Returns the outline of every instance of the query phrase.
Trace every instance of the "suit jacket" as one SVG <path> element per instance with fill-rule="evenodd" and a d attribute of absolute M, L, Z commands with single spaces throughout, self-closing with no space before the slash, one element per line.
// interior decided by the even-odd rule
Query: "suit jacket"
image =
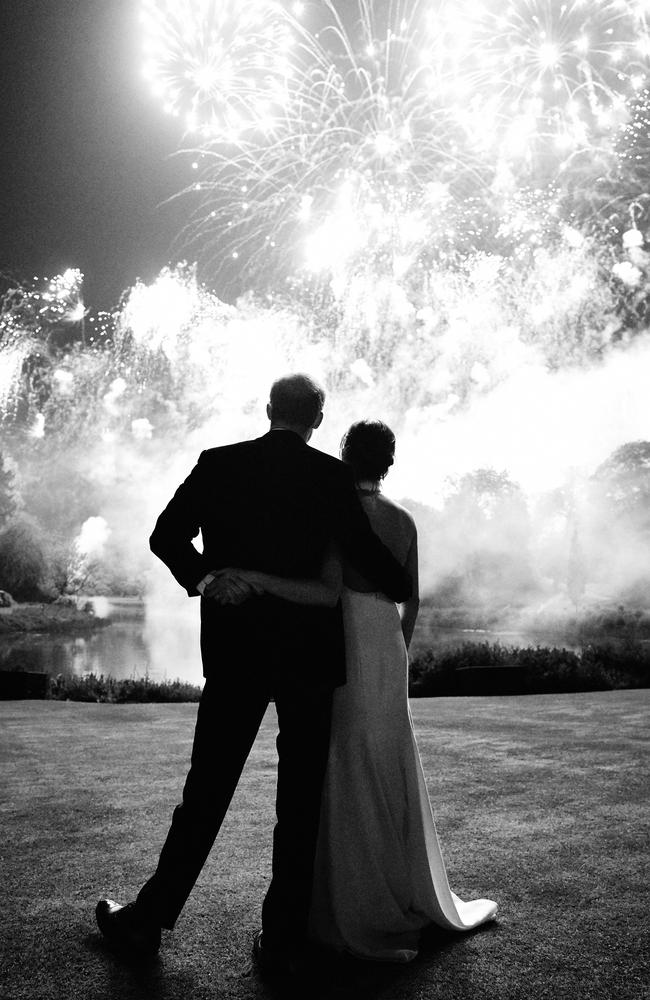
<path fill-rule="evenodd" d="M 355 490 L 352 472 L 344 463 L 308 446 L 300 436 L 288 430 L 274 430 L 257 439 L 204 451 L 190 474 L 159 517 L 150 540 L 151 550 L 164 562 L 191 597 L 197 595 L 196 584 L 211 570 L 230 566 L 254 569 L 289 578 L 314 578 L 320 574 L 325 552 L 333 539 L 345 557 L 395 602 L 409 598 L 412 581 L 372 530 Z M 246 669 L 271 679 L 273 686 L 333 687 L 345 682 L 345 667 L 341 609 L 305 606 L 264 594 L 236 606 L 221 606 L 208 598 L 201 598 L 201 646 L 204 676 L 214 676 L 245 661 Z M 201 530 L 203 544 L 202 555 L 191 542 Z"/>

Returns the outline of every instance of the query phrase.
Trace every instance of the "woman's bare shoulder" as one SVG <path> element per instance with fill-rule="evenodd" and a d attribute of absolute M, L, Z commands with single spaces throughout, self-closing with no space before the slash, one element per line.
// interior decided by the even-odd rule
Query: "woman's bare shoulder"
<path fill-rule="evenodd" d="M 415 521 L 411 513 L 403 505 L 381 493 L 377 495 L 377 502 L 383 509 L 385 514 L 389 516 L 404 529 L 409 528 L 414 534 L 416 531 L 416 526 Z"/>

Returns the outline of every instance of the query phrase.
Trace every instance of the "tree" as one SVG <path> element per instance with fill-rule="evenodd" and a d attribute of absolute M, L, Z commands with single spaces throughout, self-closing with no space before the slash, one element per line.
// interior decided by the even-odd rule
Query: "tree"
<path fill-rule="evenodd" d="M 631 600 L 647 608 L 650 597 L 650 472 L 650 441 L 637 441 L 627 443 L 618 448 L 597 469 L 590 481 L 590 497 L 592 508 L 592 537 L 589 548 L 598 552 L 599 574 L 610 591 L 615 591 L 626 603 Z"/>
<path fill-rule="evenodd" d="M 49 590 L 47 581 L 48 569 L 43 540 L 39 528 L 29 519 L 24 517 L 13 521 L 0 534 L 0 588 L 6 590 L 17 600 L 28 601 L 42 600 Z"/>
<path fill-rule="evenodd" d="M 498 472 L 491 468 L 480 468 L 464 475 L 457 482 L 455 491 L 450 497 L 448 502 L 449 508 L 463 514 L 477 526 L 479 522 L 507 523 L 511 528 L 514 521 L 519 529 L 527 524 L 527 511 L 525 499 L 519 485 L 513 482 L 506 471 Z"/>
<path fill-rule="evenodd" d="M 591 480 L 597 497 L 606 506 L 608 514 L 618 519 L 624 518 L 633 523 L 636 528 L 650 531 L 650 441 L 628 442 L 614 451 L 605 462 L 600 465 Z"/>
<path fill-rule="evenodd" d="M 0 530 L 4 528 L 17 509 L 14 480 L 14 474 L 7 466 L 5 457 L 0 451 Z"/>
<path fill-rule="evenodd" d="M 0 352 L 6 352 L 5 358 L 11 358 L 14 364 L 18 361 L 11 388 L 13 407 L 3 409 L 2 422 L 29 423 L 47 404 L 53 393 L 53 376 L 56 366 L 69 356 L 86 346 L 84 330 L 86 312 L 82 299 L 82 273 L 77 269 L 68 269 L 63 274 L 44 280 L 21 281 L 0 272 Z"/>
<path fill-rule="evenodd" d="M 463 569 L 466 599 L 497 602 L 516 602 L 522 592 L 533 585 L 529 547 L 530 523 L 526 501 L 521 488 L 513 482 L 505 471 L 499 472 L 490 468 L 482 468 L 467 474 L 457 481 L 455 490 L 447 499 L 443 513 L 448 541 L 456 547 L 456 564 Z"/>

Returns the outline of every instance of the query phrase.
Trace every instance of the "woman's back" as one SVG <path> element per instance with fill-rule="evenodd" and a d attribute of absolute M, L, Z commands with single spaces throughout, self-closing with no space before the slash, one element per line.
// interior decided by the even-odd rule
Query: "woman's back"
<path fill-rule="evenodd" d="M 312 895 L 311 933 L 319 943 L 368 959 L 406 962 L 416 957 L 421 930 L 431 922 L 447 929 L 465 930 L 495 916 L 496 904 L 486 898 L 465 903 L 450 891 L 412 726 L 408 702 L 408 658 L 399 608 L 352 569 L 344 566 L 345 589 L 342 595 L 347 681 L 334 691 L 329 759 L 321 806 L 320 827 Z M 361 497 L 374 530 L 417 580 L 416 529 L 411 517 L 402 507 L 379 494 Z"/>
<path fill-rule="evenodd" d="M 404 507 L 380 493 L 360 490 L 360 498 L 374 531 L 389 549 L 402 566 L 407 566 L 412 548 L 416 543 L 417 534 L 415 524 L 411 515 Z M 343 582 L 348 588 L 365 593 L 377 591 L 377 586 L 351 566 L 346 564 L 343 569 Z"/>

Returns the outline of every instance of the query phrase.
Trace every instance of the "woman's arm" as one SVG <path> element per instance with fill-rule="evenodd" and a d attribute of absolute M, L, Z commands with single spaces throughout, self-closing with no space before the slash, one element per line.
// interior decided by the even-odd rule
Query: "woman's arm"
<path fill-rule="evenodd" d="M 217 579 L 221 579 L 226 575 L 229 582 L 249 585 L 257 594 L 269 594 L 295 603 L 318 606 L 334 607 L 339 600 L 342 584 L 342 573 L 340 560 L 334 551 L 328 553 L 324 561 L 319 578 L 309 579 L 300 579 L 286 578 L 251 570 L 245 570 L 228 568 L 217 572 Z"/>
<path fill-rule="evenodd" d="M 400 605 L 400 614 L 402 631 L 407 649 L 409 648 L 418 614 L 419 606 L 418 551 L 417 531 L 413 537 L 405 568 L 412 581 L 412 592 L 411 597 Z"/>

